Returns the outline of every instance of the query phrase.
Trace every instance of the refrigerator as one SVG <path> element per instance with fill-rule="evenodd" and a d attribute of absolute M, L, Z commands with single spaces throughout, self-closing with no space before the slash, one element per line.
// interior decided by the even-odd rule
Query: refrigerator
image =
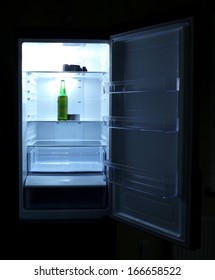
<path fill-rule="evenodd" d="M 198 213 L 195 209 L 198 189 L 196 153 L 194 142 L 195 131 L 195 94 L 193 88 L 193 18 L 183 18 L 122 32 L 103 39 L 80 37 L 68 32 L 59 36 L 50 35 L 46 37 L 32 32 L 19 36 L 17 41 L 18 53 L 19 141 L 19 217 L 21 221 L 66 221 L 99 219 L 110 217 L 169 241 L 189 248 L 196 245 Z M 57 120 L 57 100 L 60 90 L 60 82 L 65 79 L 66 91 L 68 98 L 68 119 L 63 121 Z"/>

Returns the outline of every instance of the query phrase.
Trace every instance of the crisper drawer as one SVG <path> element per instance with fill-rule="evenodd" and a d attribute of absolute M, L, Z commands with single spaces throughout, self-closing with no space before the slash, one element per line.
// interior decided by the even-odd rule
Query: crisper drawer
<path fill-rule="evenodd" d="M 28 152 L 28 172 L 89 172 L 102 172 L 102 167 L 103 155 L 104 151 L 102 147 L 31 147 Z"/>
<path fill-rule="evenodd" d="M 25 207 L 27 209 L 87 209 L 105 209 L 107 206 L 107 186 L 101 173 L 97 175 L 95 174 L 69 175 L 42 175 L 44 174 L 37 175 L 33 175 L 27 176 L 24 189 Z"/>

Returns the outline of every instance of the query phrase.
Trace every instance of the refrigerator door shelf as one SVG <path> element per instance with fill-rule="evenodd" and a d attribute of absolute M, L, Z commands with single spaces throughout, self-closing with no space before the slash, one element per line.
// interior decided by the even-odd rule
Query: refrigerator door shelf
<path fill-rule="evenodd" d="M 178 196 L 178 182 L 177 173 L 173 174 L 169 174 L 155 173 L 155 170 L 140 170 L 127 166 L 120 164 L 114 164 L 107 161 L 105 163 L 107 180 L 109 183 L 122 187 L 133 190 L 138 194 L 144 194 L 149 197 L 154 196 L 163 199 L 170 199 Z"/>
<path fill-rule="evenodd" d="M 156 196 L 150 196 L 140 192 L 136 190 L 132 187 L 127 187 L 117 184 L 113 184 L 113 195 L 115 196 L 116 202 L 113 207 L 114 215 L 115 218 L 120 220 L 131 224 L 136 227 L 143 228 L 147 231 L 154 231 L 154 234 L 162 235 L 162 237 L 170 238 L 184 242 L 185 235 L 182 231 L 181 227 L 181 223 L 183 223 L 180 213 L 182 206 L 180 199 L 177 197 L 166 199 Z"/>
<path fill-rule="evenodd" d="M 137 80 L 115 81 L 110 83 L 109 89 L 109 93 L 112 94 L 135 93 L 152 93 L 159 92 L 160 94 L 169 93 L 177 93 L 179 89 L 180 83 L 180 79 L 177 77 L 169 77 L 165 76 L 167 77 L 146 78 L 142 78 Z"/>
<path fill-rule="evenodd" d="M 109 128 L 116 129 L 136 130 L 137 131 L 153 132 L 172 133 L 177 133 L 178 131 L 179 122 L 178 118 L 173 119 L 169 118 L 163 118 L 165 119 L 159 118 L 146 118 L 148 117 L 142 118 L 126 117 L 110 116 L 112 117 L 107 117 L 105 120 L 106 124 Z"/>

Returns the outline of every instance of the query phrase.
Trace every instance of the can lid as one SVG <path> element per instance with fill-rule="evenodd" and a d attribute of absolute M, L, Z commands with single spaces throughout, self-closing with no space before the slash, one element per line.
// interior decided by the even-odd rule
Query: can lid
<path fill-rule="evenodd" d="M 67 116 L 69 121 L 70 120 L 78 120 L 79 122 L 80 118 L 80 114 L 69 114 Z"/>

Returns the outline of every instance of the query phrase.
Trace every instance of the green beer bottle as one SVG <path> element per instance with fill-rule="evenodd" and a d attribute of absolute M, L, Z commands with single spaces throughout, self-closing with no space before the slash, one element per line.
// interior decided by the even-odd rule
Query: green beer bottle
<path fill-rule="evenodd" d="M 68 116 L 67 118 L 68 110 L 68 96 L 66 94 L 65 84 L 65 80 L 61 80 L 60 89 L 60 93 L 58 97 L 57 104 L 58 102 L 58 120 L 67 120 Z"/>

